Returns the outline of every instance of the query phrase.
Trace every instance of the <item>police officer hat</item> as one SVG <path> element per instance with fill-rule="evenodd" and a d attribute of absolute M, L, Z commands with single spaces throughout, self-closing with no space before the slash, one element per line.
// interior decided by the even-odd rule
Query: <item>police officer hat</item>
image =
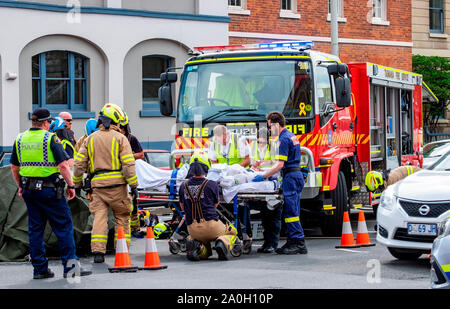
<path fill-rule="evenodd" d="M 46 120 L 53 121 L 54 119 L 51 115 L 49 110 L 45 108 L 38 108 L 34 110 L 32 114 L 32 120 L 39 121 L 44 121 Z"/>

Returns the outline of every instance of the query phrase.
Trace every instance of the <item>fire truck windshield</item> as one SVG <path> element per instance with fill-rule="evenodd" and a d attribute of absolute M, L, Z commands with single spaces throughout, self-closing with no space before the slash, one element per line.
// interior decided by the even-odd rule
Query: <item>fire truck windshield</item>
<path fill-rule="evenodd" d="M 255 121 L 265 119 L 265 115 L 272 111 L 278 111 L 283 112 L 286 118 L 309 119 L 315 115 L 312 101 L 311 68 L 310 61 L 306 60 L 284 60 L 225 62 L 207 63 L 187 66 L 182 80 L 179 102 L 177 122 L 193 122 L 201 119 L 206 122 L 213 121 L 241 121 L 248 119 Z"/>

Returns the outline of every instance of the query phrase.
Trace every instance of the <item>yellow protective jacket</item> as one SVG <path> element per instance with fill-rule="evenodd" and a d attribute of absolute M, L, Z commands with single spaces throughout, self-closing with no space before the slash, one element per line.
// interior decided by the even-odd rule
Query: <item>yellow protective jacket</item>
<path fill-rule="evenodd" d="M 84 141 L 81 147 L 74 157 L 74 166 L 73 181 L 76 188 L 81 187 L 83 180 L 83 174 L 88 172 L 92 175 L 91 184 L 92 188 L 99 188 L 122 184 L 127 184 L 133 188 L 138 186 L 138 182 L 135 169 L 135 160 L 128 139 L 122 134 L 117 126 L 111 125 L 109 130 L 105 129 L 101 124 L 99 131 L 95 132 L 87 137 Z"/>

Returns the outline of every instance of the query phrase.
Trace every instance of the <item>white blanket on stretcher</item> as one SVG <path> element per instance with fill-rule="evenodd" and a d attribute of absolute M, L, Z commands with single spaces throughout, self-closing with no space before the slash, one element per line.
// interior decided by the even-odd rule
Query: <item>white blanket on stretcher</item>
<path fill-rule="evenodd" d="M 230 203 L 238 192 L 275 192 L 279 189 L 280 183 L 276 181 L 251 182 L 256 175 L 264 173 L 262 172 L 249 171 L 237 164 L 229 166 L 226 164 L 213 164 L 208 172 L 207 179 L 215 181 L 222 187 L 223 197 L 226 203 Z M 172 170 L 162 170 L 151 165 L 142 160 L 136 160 L 136 172 L 139 184 L 138 188 L 145 189 L 153 189 L 162 192 L 167 192 L 168 188 L 173 172 Z M 177 193 L 180 186 L 186 178 L 189 168 L 189 164 L 186 164 L 176 172 L 176 179 Z"/>

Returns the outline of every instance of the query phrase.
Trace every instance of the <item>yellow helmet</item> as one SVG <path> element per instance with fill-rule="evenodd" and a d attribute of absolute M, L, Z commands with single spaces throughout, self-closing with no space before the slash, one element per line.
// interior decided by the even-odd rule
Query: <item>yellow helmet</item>
<path fill-rule="evenodd" d="M 104 116 L 111 119 L 113 122 L 117 124 L 125 120 L 126 113 L 125 115 L 124 111 L 120 107 L 116 105 L 111 103 L 106 103 L 101 110 L 100 115 Z"/>
<path fill-rule="evenodd" d="M 208 156 L 207 152 L 198 150 L 196 150 L 191 157 L 189 164 L 192 164 L 197 158 L 198 162 L 205 164 L 208 168 L 208 170 L 211 166 L 211 163 Z"/>
<path fill-rule="evenodd" d="M 125 126 L 129 123 L 129 119 L 126 113 L 124 111 L 124 121 L 123 119 L 120 123 L 121 126 Z"/>
<path fill-rule="evenodd" d="M 365 180 L 365 184 L 369 191 L 373 192 L 380 187 L 379 186 L 383 185 L 383 178 L 382 173 L 375 171 L 371 171 L 367 173 Z"/>
<path fill-rule="evenodd" d="M 167 226 L 163 223 L 159 222 L 161 223 L 156 224 L 153 228 L 154 234 L 154 238 L 157 239 L 161 236 L 161 234 L 165 232 L 167 230 Z"/>

